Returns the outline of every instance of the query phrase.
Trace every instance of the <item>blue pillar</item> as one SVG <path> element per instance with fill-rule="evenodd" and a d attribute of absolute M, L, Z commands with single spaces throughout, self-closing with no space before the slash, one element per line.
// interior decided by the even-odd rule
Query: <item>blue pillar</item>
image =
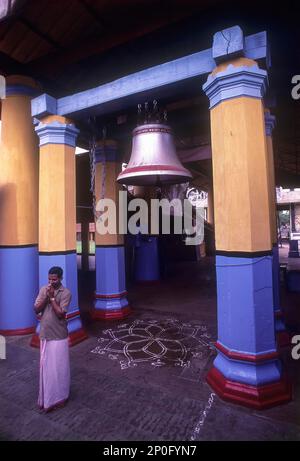
<path fill-rule="evenodd" d="M 158 241 L 159 237 L 155 236 L 150 236 L 141 234 L 137 234 L 135 242 L 134 261 L 135 275 L 134 273 L 135 279 L 138 283 L 148 284 L 157 283 L 160 279 L 160 271 Z"/>
<path fill-rule="evenodd" d="M 129 304 L 127 298 L 127 293 L 125 283 L 125 269 L 124 246 L 96 246 L 96 293 L 95 308 L 93 312 L 93 319 L 112 319 L 121 319 L 127 316 L 130 312 Z"/>
<path fill-rule="evenodd" d="M 281 379 L 281 365 L 279 361 L 275 342 L 272 297 L 272 256 L 268 255 L 257 257 L 241 257 L 216 255 L 218 314 L 218 338 L 217 345 L 218 355 L 214 363 L 215 368 L 225 379 L 243 384 L 257 387 L 267 385 Z"/>
<path fill-rule="evenodd" d="M 32 334 L 35 330 L 36 322 L 33 305 L 38 292 L 38 252 L 37 245 L 28 246 L 4 247 L 0 248 L 0 334 L 7 336 L 12 335 Z"/>
<path fill-rule="evenodd" d="M 132 312 L 128 302 L 127 297 L 125 271 L 125 256 L 123 235 L 118 234 L 118 228 L 115 234 L 110 234 L 100 235 L 97 231 L 97 224 L 95 237 L 96 243 L 96 288 L 94 308 L 92 312 L 92 318 L 96 320 L 116 320 L 125 318 Z M 96 200 L 102 199 L 111 199 L 116 206 L 116 214 L 118 214 L 119 200 L 119 193 L 120 187 L 116 180 L 121 168 L 116 142 L 112 140 L 98 141 L 95 154 L 96 170 L 95 190 Z"/>

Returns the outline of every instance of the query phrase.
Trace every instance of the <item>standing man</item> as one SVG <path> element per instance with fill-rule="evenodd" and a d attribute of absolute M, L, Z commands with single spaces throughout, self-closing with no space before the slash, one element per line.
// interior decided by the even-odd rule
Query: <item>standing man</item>
<path fill-rule="evenodd" d="M 68 400 L 70 388 L 70 367 L 69 356 L 68 333 L 66 315 L 67 309 L 71 300 L 71 292 L 62 285 L 63 271 L 61 267 L 53 267 L 49 270 L 48 277 L 48 286 L 43 286 L 40 291 L 34 305 L 35 312 L 40 316 L 40 375 L 38 404 L 39 408 L 47 412 L 55 408 L 63 406 Z"/>

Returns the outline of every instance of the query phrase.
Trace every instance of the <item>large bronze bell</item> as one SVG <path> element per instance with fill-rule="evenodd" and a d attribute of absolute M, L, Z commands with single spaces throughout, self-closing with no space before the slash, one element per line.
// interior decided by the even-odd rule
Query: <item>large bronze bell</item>
<path fill-rule="evenodd" d="M 161 123 L 148 123 L 136 127 L 133 131 L 133 140 L 131 158 L 126 168 L 118 176 L 117 181 L 122 184 L 129 185 L 140 185 L 144 186 L 181 183 L 186 182 L 192 177 L 191 173 L 185 169 L 177 157 L 171 129 L 168 125 Z"/>

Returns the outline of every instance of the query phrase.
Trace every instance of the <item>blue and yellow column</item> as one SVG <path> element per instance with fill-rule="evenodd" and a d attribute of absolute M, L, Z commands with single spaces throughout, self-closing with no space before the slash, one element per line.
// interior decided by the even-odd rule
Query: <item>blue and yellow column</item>
<path fill-rule="evenodd" d="M 238 57 L 219 64 L 208 78 L 203 88 L 210 100 L 215 222 L 218 322 L 217 356 L 207 378 L 208 382 L 220 397 L 226 400 L 259 409 L 276 405 L 290 400 L 291 394 L 290 387 L 284 379 L 281 365 L 276 347 L 274 321 L 272 274 L 272 243 L 270 225 L 267 146 L 265 130 L 264 109 L 262 100 L 267 80 L 267 73 L 259 68 L 256 62 L 248 58 Z"/>
<path fill-rule="evenodd" d="M 283 314 L 280 305 L 280 269 L 279 256 L 278 239 L 277 222 L 276 199 L 275 171 L 272 134 L 275 124 L 275 117 L 271 115 L 269 110 L 265 108 L 265 121 L 267 150 L 267 158 L 269 186 L 269 199 L 270 221 L 272 248 L 273 292 L 273 297 L 275 320 L 275 328 L 277 343 L 279 347 L 284 347 L 290 345 L 290 339 L 285 327 L 283 320 Z"/>
<path fill-rule="evenodd" d="M 97 231 L 97 225 L 95 234 L 96 250 L 96 283 L 95 304 L 92 313 L 92 318 L 96 320 L 115 320 L 122 319 L 129 315 L 131 310 L 128 304 L 125 277 L 125 262 L 124 237 L 118 231 L 118 226 L 119 222 L 117 218 L 117 228 L 115 234 L 110 234 L 100 235 Z M 119 200 L 119 193 L 121 187 L 116 180 L 121 170 L 121 165 L 118 155 L 117 145 L 115 141 L 111 140 L 106 140 L 97 143 L 95 158 L 96 163 L 95 182 L 95 193 L 97 202 L 102 198 L 113 200 L 116 206 L 116 215 L 118 218 Z"/>
<path fill-rule="evenodd" d="M 62 283 L 72 292 L 72 298 L 67 315 L 70 347 L 87 338 L 81 322 L 78 303 L 77 263 L 76 256 L 76 201 L 75 178 L 75 155 L 76 139 L 79 131 L 68 119 L 58 116 L 48 116 L 43 118 L 35 129 L 40 139 L 40 169 L 39 192 L 39 280 L 40 286 L 48 284 L 48 272 L 51 266 L 61 266 L 64 273 Z M 32 340 L 32 346 L 38 346 L 38 339 L 36 334 Z"/>
<path fill-rule="evenodd" d="M 6 96 L 2 101 L 1 119 L 0 162 L 0 307 L 0 335 L 18 335 L 34 333 L 36 321 L 33 309 L 33 304 L 38 292 L 38 139 L 34 131 L 31 115 L 31 100 L 39 90 L 34 81 L 28 77 L 18 76 L 11 76 L 6 78 Z"/>

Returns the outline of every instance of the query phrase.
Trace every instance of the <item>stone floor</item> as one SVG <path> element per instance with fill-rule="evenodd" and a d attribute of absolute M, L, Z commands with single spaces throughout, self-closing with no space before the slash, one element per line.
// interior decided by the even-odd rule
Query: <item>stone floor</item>
<path fill-rule="evenodd" d="M 47 414 L 40 413 L 37 407 L 39 351 L 30 347 L 28 337 L 7 337 L 7 360 L 0 360 L 0 440 L 26 440 L 173 441 L 222 440 L 300 440 L 300 361 L 290 359 L 290 351 L 285 351 L 284 358 L 289 376 L 294 384 L 294 400 L 288 404 L 264 411 L 255 411 L 221 401 L 211 390 L 204 379 L 215 355 L 212 344 L 216 337 L 216 306 L 214 266 L 207 258 L 197 262 L 187 262 L 173 265 L 167 273 L 166 279 L 156 286 L 131 287 L 129 296 L 134 314 L 121 322 L 107 323 L 103 322 L 91 323 L 88 312 L 93 286 L 93 273 L 80 278 L 81 287 L 80 296 L 83 321 L 90 338 L 71 349 L 71 397 L 66 407 Z M 285 299 L 289 300 L 289 294 L 285 293 Z"/>

